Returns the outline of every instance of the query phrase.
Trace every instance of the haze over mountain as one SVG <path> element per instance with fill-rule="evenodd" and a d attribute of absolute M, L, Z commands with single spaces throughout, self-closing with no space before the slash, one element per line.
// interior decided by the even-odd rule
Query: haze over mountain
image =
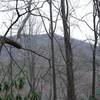
<path fill-rule="evenodd" d="M 33 45 L 37 46 L 45 46 L 50 45 L 50 37 L 49 39 L 48 35 L 44 34 L 40 35 L 29 35 L 31 36 L 27 35 L 21 35 L 21 39 L 18 41 L 24 48 L 26 45 L 26 49 L 30 44 L 31 42 L 31 45 L 35 46 Z M 73 51 L 75 49 L 82 49 L 83 52 L 87 54 L 86 55 L 90 53 L 91 53 L 91 46 L 87 43 L 83 41 L 72 38 L 71 40 L 72 46 Z M 58 44 L 59 43 L 61 46 L 65 44 L 62 43 L 64 43 L 63 38 L 62 36 L 55 34 L 56 41 L 55 39 L 54 38 L 54 42 L 57 46 Z M 16 40 L 16 36 L 11 37 L 14 39 L 12 40 Z M 2 50 L 2 54 L 4 51 L 5 50 Z M 56 39 L 58 42 L 58 43 L 57 44 Z M 16 48 L 15 50 L 17 50 Z"/>
<path fill-rule="evenodd" d="M 89 43 L 72 38 L 71 40 L 73 53 L 74 57 L 73 58 L 73 65 L 75 77 L 75 80 L 77 92 L 78 97 L 82 96 L 86 97 L 90 92 L 92 76 L 92 52 L 91 45 Z M 41 34 L 43 35 L 22 35 L 20 40 L 17 41 L 25 48 L 31 49 L 44 56 L 50 58 L 50 38 L 45 34 Z M 60 50 L 59 47 L 59 45 L 62 51 L 64 56 L 64 44 L 63 37 L 60 36 L 55 34 L 56 41 L 54 38 L 55 57 L 56 65 L 57 70 L 62 71 L 64 74 L 65 72 L 65 67 L 63 58 Z M 26 69 L 28 69 L 28 63 L 30 52 L 25 51 L 14 48 L 12 48 L 12 55 L 18 64 L 22 66 L 25 66 Z M 41 77 L 46 71 L 49 67 L 48 62 L 44 59 L 40 57 L 36 56 L 35 55 L 36 67 L 36 74 L 40 69 L 40 73 L 39 76 Z M 5 47 L 3 47 L 0 57 L 0 62 L 5 62 L 6 65 L 10 63 L 9 62 L 10 57 Z M 49 80 L 51 78 L 50 73 L 43 79 L 48 83 L 45 83 L 49 89 Z M 97 58 L 96 56 L 97 63 L 97 67 L 99 70 L 100 58 L 99 53 L 98 51 L 97 54 Z M 59 81 L 63 81 L 58 78 L 60 77 L 57 72 L 58 77 L 57 75 L 57 84 L 58 88 L 60 86 Z M 16 40 L 16 36 L 11 37 L 15 40 Z M 48 93 L 48 90 L 44 91 L 44 95 L 47 91 Z M 64 75 L 61 76 L 66 80 Z M 8 51 L 10 50 L 7 44 L 8 50 Z M 59 93 L 59 95 L 62 95 L 62 93 Z M 64 91 L 66 91 L 65 88 Z M 45 98 L 45 96 L 42 97 Z M 63 88 L 65 87 L 64 85 Z M 99 49 L 97 50 L 99 51 Z M 61 100 L 60 98 L 59 100 Z M 48 78 L 49 76 L 49 79 Z"/>

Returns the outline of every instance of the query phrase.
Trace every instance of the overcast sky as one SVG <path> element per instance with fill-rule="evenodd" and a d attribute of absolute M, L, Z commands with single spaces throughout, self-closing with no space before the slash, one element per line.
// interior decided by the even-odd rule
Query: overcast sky
<path fill-rule="evenodd" d="M 93 27 L 92 20 L 92 0 L 90 3 L 90 0 L 71 0 L 71 3 L 75 10 L 73 13 L 73 16 L 78 18 L 79 19 L 83 17 L 84 16 L 86 16 L 82 19 L 84 20 L 91 26 L 89 27 Z M 79 21 L 74 18 L 71 17 L 71 36 L 75 38 L 83 40 L 87 38 L 89 38 L 93 36 L 93 32 L 91 30 L 86 24 L 86 23 Z M 10 14 L 11 16 L 10 12 L 6 13 L 8 12 L 0 12 L 0 34 L 2 34 L 2 35 L 6 32 L 7 28 L 8 25 L 9 27 L 10 23 L 8 19 L 12 18 L 11 17 Z M 61 35 L 63 34 L 62 31 L 63 30 L 61 26 L 60 27 L 61 23 L 60 25 L 61 22 L 59 20 L 58 25 L 58 30 L 56 30 L 56 34 L 57 33 Z M 47 8 L 48 6 L 48 4 L 44 6 Z M 1 6 L 0 6 L 1 9 L 3 7 Z M 84 15 L 88 14 L 87 15 L 87 16 Z M 7 24 L 7 27 L 6 25 L 4 24 Z M 48 10 L 47 11 L 48 13 Z"/>
<path fill-rule="evenodd" d="M 80 19 L 84 16 L 86 16 L 82 19 L 84 20 L 88 23 L 90 27 L 93 27 L 92 18 L 92 0 L 90 3 L 90 0 L 74 0 L 74 4 L 73 2 L 74 5 L 76 2 L 76 6 L 75 10 L 76 16 Z M 75 23 L 78 24 L 78 27 L 77 27 L 70 29 L 73 31 L 71 32 L 73 37 L 78 38 L 83 40 L 84 39 L 88 38 L 93 37 L 93 31 L 91 31 L 91 29 L 87 26 L 85 22 L 77 21 L 76 19 Z"/>

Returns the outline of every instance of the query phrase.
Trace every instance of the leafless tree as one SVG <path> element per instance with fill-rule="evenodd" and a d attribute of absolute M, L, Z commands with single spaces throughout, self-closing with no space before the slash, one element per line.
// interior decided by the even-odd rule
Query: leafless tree
<path fill-rule="evenodd" d="M 100 22 L 100 1 L 96 0 L 93 0 L 93 24 L 94 34 L 94 38 L 95 42 L 94 40 L 93 53 L 93 59 L 92 63 L 93 69 L 93 74 L 92 79 L 93 77 L 92 82 L 92 97 L 95 98 L 97 97 L 95 97 L 95 93 L 96 79 L 96 53 L 98 40 L 98 36 L 100 31 L 99 32 L 100 28 L 99 30 L 100 26 L 99 28 Z M 98 18 L 98 22 L 97 19 L 96 18 Z"/>
<path fill-rule="evenodd" d="M 75 91 L 74 81 L 73 66 L 73 58 L 71 45 L 70 40 L 70 26 L 69 15 L 69 11 L 68 0 L 65 1 L 61 0 L 61 7 L 62 19 L 63 23 L 64 35 L 65 48 L 65 52 L 66 56 L 65 55 L 66 59 L 66 63 L 65 61 L 66 65 L 66 72 L 67 74 L 66 73 L 67 81 L 67 99 L 70 100 L 76 100 Z M 65 6 L 67 9 L 67 14 L 65 11 Z"/>

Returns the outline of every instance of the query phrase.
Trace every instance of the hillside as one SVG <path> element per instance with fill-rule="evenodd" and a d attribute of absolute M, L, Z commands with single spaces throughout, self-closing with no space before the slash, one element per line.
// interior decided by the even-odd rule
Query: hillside
<path fill-rule="evenodd" d="M 82 97 L 85 98 L 89 95 L 91 90 L 90 91 L 91 86 L 92 66 L 92 53 L 91 46 L 86 42 L 78 40 L 72 38 L 71 40 L 73 53 L 74 57 L 73 62 L 74 67 L 75 79 L 77 94 L 78 98 Z M 50 40 L 48 36 L 44 34 L 42 35 L 31 36 L 27 35 L 22 35 L 20 40 L 17 41 L 25 48 L 29 48 L 35 51 L 40 54 L 44 55 L 46 57 L 50 58 Z M 55 58 L 56 62 L 57 78 L 57 84 L 58 90 L 56 91 L 62 91 L 59 87 L 60 87 L 62 83 L 62 86 L 64 92 L 65 91 L 66 93 L 65 83 L 63 83 L 63 80 L 66 80 L 65 68 L 64 61 L 61 54 L 59 47 L 60 44 L 60 46 L 64 56 L 64 44 L 63 37 L 59 36 L 60 35 L 55 35 L 55 39 L 56 38 L 59 43 L 59 45 L 58 44 L 56 41 L 56 40 L 54 40 L 55 48 Z M 30 52 L 22 51 L 24 50 L 19 50 L 15 48 L 12 48 L 12 55 L 13 57 L 20 66 L 25 66 L 23 67 L 27 70 L 29 70 L 29 64 L 30 56 Z M 48 69 L 49 67 L 48 62 L 42 58 L 37 56 L 34 56 L 34 54 L 33 55 L 35 58 L 36 63 L 35 61 L 36 70 L 35 68 L 36 76 L 38 72 L 39 73 L 38 77 L 42 77 Z M 3 62 L 5 66 L 8 66 L 10 57 L 6 49 L 3 47 L 0 57 L 0 66 L 1 66 Z M 50 80 L 52 77 L 53 76 L 49 73 L 42 79 L 41 79 L 44 83 L 46 87 L 44 89 L 44 94 L 48 94 L 49 92 L 50 84 Z M 45 96 L 45 95 L 42 96 L 43 100 L 47 100 L 46 99 L 43 98 L 47 98 Z M 62 92 L 58 92 L 59 96 L 62 96 Z M 98 55 L 97 58 L 98 63 L 100 58 Z M 14 41 L 16 38 L 16 36 L 13 36 Z M 65 73 L 60 75 L 58 72 Z M 17 67 L 14 70 L 15 73 L 14 74 L 18 73 L 15 71 Z M 40 87 L 40 83 L 39 82 L 38 88 Z M 7 44 L 8 50 L 9 52 L 9 47 Z M 60 99 L 58 100 L 62 100 L 64 99 Z M 2 69 L 1 67 L 0 71 Z M 98 74 L 99 76 L 99 71 Z M 98 68 L 99 70 L 99 67 Z"/>

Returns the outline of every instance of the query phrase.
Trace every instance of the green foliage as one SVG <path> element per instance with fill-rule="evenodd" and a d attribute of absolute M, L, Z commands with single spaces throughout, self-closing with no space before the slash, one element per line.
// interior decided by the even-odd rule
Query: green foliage
<path fill-rule="evenodd" d="M 26 96 L 22 99 L 24 100 L 28 100 L 28 97 Z"/>
<path fill-rule="evenodd" d="M 25 78 L 24 77 L 20 77 L 20 79 L 19 77 L 15 83 L 15 87 L 20 90 L 23 89 L 23 88 L 25 84 Z"/>
<path fill-rule="evenodd" d="M 19 91 L 23 89 L 26 84 L 26 80 L 24 76 L 21 76 L 11 82 L 7 81 L 5 81 L 1 83 L 0 84 L 0 92 L 4 94 L 1 96 L 0 95 L 0 100 L 15 100 L 13 99 L 18 100 L 39 100 L 39 94 L 38 96 L 37 91 L 36 93 L 34 89 L 34 91 L 29 91 L 28 96 L 27 94 L 24 98 L 23 96 L 19 94 Z M 11 92 L 11 88 L 16 90 L 17 92 L 18 90 L 18 93 L 16 92 L 17 93 Z"/>
<path fill-rule="evenodd" d="M 13 98 L 12 94 L 10 94 L 6 96 L 5 100 L 13 100 Z"/>
<path fill-rule="evenodd" d="M 100 95 L 100 89 L 98 89 L 100 88 L 96 89 L 96 95 Z"/>
<path fill-rule="evenodd" d="M 2 90 L 2 84 L 0 82 L 0 93 Z"/>
<path fill-rule="evenodd" d="M 95 97 L 91 96 L 89 96 L 89 100 L 97 100 Z"/>
<path fill-rule="evenodd" d="M 17 95 L 16 98 L 16 100 L 22 100 L 22 96 L 21 95 Z"/>
<path fill-rule="evenodd" d="M 39 100 L 39 95 L 33 90 L 29 92 L 28 98 L 31 100 Z"/>
<path fill-rule="evenodd" d="M 3 83 L 3 90 L 5 91 L 9 91 L 10 87 L 10 83 L 6 81 L 6 82 Z"/>
<path fill-rule="evenodd" d="M 10 85 L 13 87 L 15 86 L 16 82 L 16 80 L 13 80 Z"/>
<path fill-rule="evenodd" d="M 0 100 L 3 100 L 1 96 L 0 95 Z"/>

